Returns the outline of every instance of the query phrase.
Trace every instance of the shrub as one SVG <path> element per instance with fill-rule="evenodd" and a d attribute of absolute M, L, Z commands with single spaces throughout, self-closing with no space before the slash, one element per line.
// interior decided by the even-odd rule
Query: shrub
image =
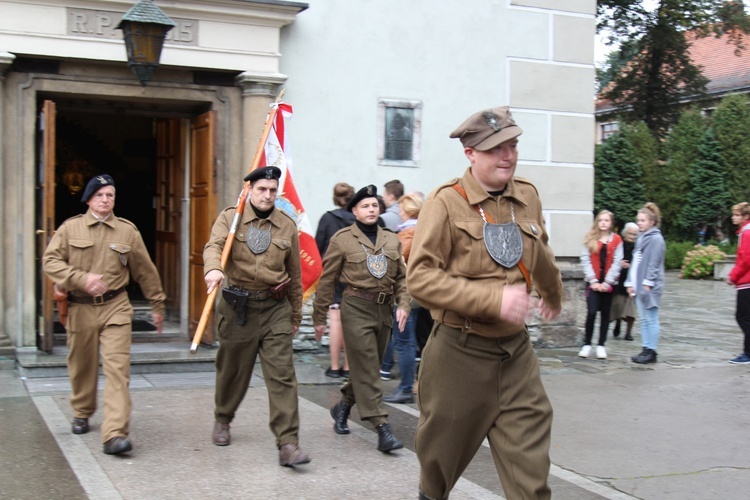
<path fill-rule="evenodd" d="M 690 242 L 666 242 L 665 266 L 666 270 L 681 269 L 686 253 L 693 248 L 694 243 Z"/>
<path fill-rule="evenodd" d="M 715 261 L 726 259 L 726 254 L 720 250 L 717 246 L 711 245 L 705 246 L 695 245 L 692 250 L 688 251 L 686 255 L 681 269 L 680 278 L 693 279 L 701 279 L 712 276 Z"/>

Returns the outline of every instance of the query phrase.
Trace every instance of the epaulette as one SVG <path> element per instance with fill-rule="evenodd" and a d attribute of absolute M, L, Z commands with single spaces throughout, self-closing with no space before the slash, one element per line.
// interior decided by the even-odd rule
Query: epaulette
<path fill-rule="evenodd" d="M 297 221 L 290 215 L 284 210 L 277 207 L 276 210 L 280 212 L 291 220 L 295 225 L 295 226 L 297 225 Z"/>
<path fill-rule="evenodd" d="M 386 227 L 381 227 L 382 230 L 395 234 L 397 233 L 392 229 L 387 227 Z"/>
<path fill-rule="evenodd" d="M 454 185 L 458 183 L 460 179 L 458 178 L 454 178 L 449 181 L 439 186 L 432 191 L 428 197 L 429 198 L 436 196 L 438 192 L 444 189 L 449 188 Z"/>
<path fill-rule="evenodd" d="M 82 216 L 86 214 L 80 214 L 73 216 L 65 220 L 63 223 L 64 224 L 79 218 L 84 217 Z"/>
<path fill-rule="evenodd" d="M 518 183 L 527 185 L 534 189 L 534 190 L 538 197 L 539 194 L 538 191 L 536 187 L 531 181 L 526 178 L 522 177 L 514 177 L 513 180 Z"/>
<path fill-rule="evenodd" d="M 335 233 L 333 234 L 331 238 L 338 237 L 340 237 L 342 234 L 351 232 L 353 225 L 350 225 L 339 230 Z"/>
<path fill-rule="evenodd" d="M 139 231 L 136 225 L 132 222 L 124 218 L 118 217 L 117 216 L 118 221 L 125 223 L 131 226 L 131 227 L 137 231 Z"/>

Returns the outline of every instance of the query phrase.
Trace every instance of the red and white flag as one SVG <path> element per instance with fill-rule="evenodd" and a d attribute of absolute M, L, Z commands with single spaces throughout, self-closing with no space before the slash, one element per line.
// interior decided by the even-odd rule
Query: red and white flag
<path fill-rule="evenodd" d="M 271 104 L 278 107 L 275 117 L 264 148 L 264 166 L 275 166 L 281 169 L 282 175 L 279 182 L 279 189 L 276 201 L 276 207 L 284 211 L 296 221 L 299 235 L 303 300 L 307 300 L 315 292 L 319 278 L 322 273 L 322 259 L 319 253 L 310 222 L 295 187 L 292 175 L 292 162 L 291 153 L 286 133 L 285 121 L 291 119 L 293 111 L 291 105 L 285 103 Z"/>

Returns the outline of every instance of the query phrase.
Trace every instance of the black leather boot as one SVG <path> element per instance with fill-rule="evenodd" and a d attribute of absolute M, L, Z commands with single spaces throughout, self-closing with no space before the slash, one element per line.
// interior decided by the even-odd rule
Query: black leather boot
<path fill-rule="evenodd" d="M 386 453 L 390 452 L 390 451 L 403 448 L 403 444 L 393 435 L 392 430 L 389 423 L 385 423 L 377 426 L 376 429 L 378 432 L 378 443 L 377 450 Z"/>
<path fill-rule="evenodd" d="M 615 326 L 613 330 L 613 336 L 614 338 L 618 338 L 620 336 L 621 330 L 621 320 L 617 319 L 616 322 Z"/>
<path fill-rule="evenodd" d="M 335 432 L 338 434 L 349 434 L 350 432 L 347 422 L 352 406 L 346 404 L 342 401 L 341 401 L 330 408 L 330 413 L 335 422 L 333 427 Z"/>

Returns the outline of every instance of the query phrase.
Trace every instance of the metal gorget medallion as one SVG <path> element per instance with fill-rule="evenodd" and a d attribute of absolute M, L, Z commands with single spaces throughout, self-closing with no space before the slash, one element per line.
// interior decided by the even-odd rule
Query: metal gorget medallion
<path fill-rule="evenodd" d="M 510 205 L 512 222 L 503 224 L 494 224 L 488 222 L 481 207 L 479 207 L 479 212 L 484 222 L 484 240 L 487 251 L 494 260 L 505 268 L 510 268 L 516 265 L 521 259 L 523 252 L 523 244 L 521 232 L 517 224 L 515 223 L 514 210 L 512 202 L 508 201 Z"/>
<path fill-rule="evenodd" d="M 252 222 L 251 225 L 247 232 L 246 242 L 250 250 L 256 255 L 264 252 L 269 248 L 271 241 L 271 234 L 270 229 L 264 230 L 259 227 L 252 226 Z"/>
<path fill-rule="evenodd" d="M 384 246 L 379 255 L 375 255 L 368 253 L 367 249 L 362 243 L 361 245 L 367 256 L 367 269 L 373 277 L 380 279 L 386 274 L 388 266 L 387 258 L 384 253 Z"/>

